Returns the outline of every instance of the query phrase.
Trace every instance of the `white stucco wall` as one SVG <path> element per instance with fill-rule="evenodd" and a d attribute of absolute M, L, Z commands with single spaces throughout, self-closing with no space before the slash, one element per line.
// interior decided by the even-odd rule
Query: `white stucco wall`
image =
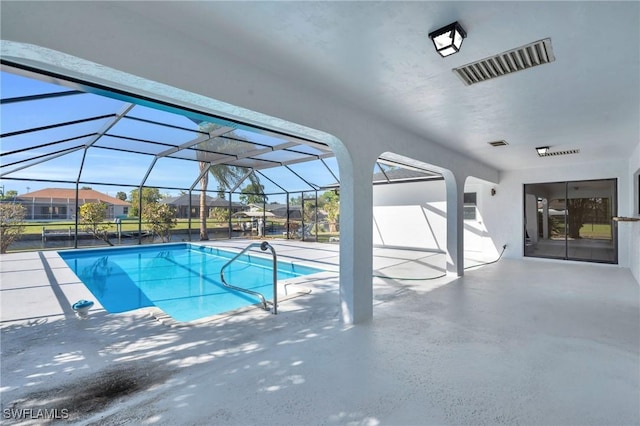
<path fill-rule="evenodd" d="M 427 181 L 425 182 L 410 182 L 399 184 L 375 185 L 373 189 L 373 243 L 377 245 L 413 248 L 445 252 L 447 241 L 447 227 L 446 216 L 447 210 L 445 181 Z M 493 185 L 478 182 L 467 183 L 464 188 L 464 192 L 475 192 L 477 196 L 477 213 L 476 220 L 464 220 L 464 253 L 476 252 L 486 259 L 497 255 L 496 244 L 492 239 L 483 219 L 486 206 L 491 204 L 491 189 Z"/>
<path fill-rule="evenodd" d="M 492 208 L 495 204 L 495 197 L 491 191 L 496 189 L 497 185 L 469 177 L 466 181 L 464 188 L 464 193 L 476 193 L 477 201 L 476 215 L 476 220 L 464 220 L 464 250 L 466 254 L 477 253 L 481 255 L 477 259 L 494 259 L 502 249 L 502 242 L 495 239 L 491 229 L 488 226 L 488 219 L 492 212 Z"/>
<path fill-rule="evenodd" d="M 373 189 L 373 243 L 378 245 L 423 249 L 441 252 L 446 251 L 446 216 L 445 181 L 433 181 L 431 182 L 413 182 L 398 184 L 376 185 Z"/>

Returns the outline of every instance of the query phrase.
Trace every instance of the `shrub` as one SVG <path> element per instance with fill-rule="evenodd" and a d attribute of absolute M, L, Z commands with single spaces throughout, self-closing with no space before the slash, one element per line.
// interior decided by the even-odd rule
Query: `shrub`
<path fill-rule="evenodd" d="M 162 242 L 169 242 L 171 235 L 171 229 L 177 225 L 176 212 L 171 206 L 164 204 L 153 203 L 151 204 L 147 204 L 143 209 L 143 220 L 148 223 L 151 232 L 159 236 L 162 240 Z"/>
<path fill-rule="evenodd" d="M 84 230 L 94 236 L 94 238 L 101 240 L 112 246 L 113 245 L 109 240 L 108 229 L 108 225 L 103 224 L 107 215 L 107 205 L 101 201 L 97 203 L 85 203 L 80 208 L 80 217 L 85 225 Z"/>
<path fill-rule="evenodd" d="M 24 230 L 24 219 L 26 210 L 21 204 L 13 203 L 0 203 L 0 253 L 6 253 L 9 246 L 11 244 L 20 237 Z"/>

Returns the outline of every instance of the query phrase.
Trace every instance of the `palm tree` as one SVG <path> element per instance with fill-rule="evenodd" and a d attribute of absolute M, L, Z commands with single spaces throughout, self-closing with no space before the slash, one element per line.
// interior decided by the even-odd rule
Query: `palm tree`
<path fill-rule="evenodd" d="M 233 154 L 239 154 L 247 149 L 245 148 L 240 148 L 238 143 L 232 139 L 217 137 L 196 145 L 196 155 L 199 162 L 199 168 L 201 175 L 207 167 L 208 168 L 211 161 L 220 158 L 218 153 Z M 235 187 L 244 176 L 246 176 L 250 169 L 243 167 L 235 166 L 224 164 L 216 164 L 209 167 L 209 172 L 218 183 L 218 191 Z M 200 197 L 199 201 L 200 209 L 199 213 L 200 217 L 200 235 L 199 237 L 201 241 L 208 240 L 207 223 L 207 212 L 206 193 L 209 181 L 209 173 L 204 173 L 200 181 Z M 210 132 L 220 127 L 214 123 L 204 122 L 199 122 L 198 125 L 202 131 Z M 255 173 L 251 173 L 247 177 L 252 184 L 260 185 L 259 177 Z M 235 139 L 241 139 L 241 138 L 235 135 Z"/>

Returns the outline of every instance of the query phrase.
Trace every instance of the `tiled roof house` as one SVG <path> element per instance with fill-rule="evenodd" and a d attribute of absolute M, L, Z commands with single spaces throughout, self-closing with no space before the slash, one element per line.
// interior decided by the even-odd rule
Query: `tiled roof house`
<path fill-rule="evenodd" d="M 22 204 L 26 209 L 25 219 L 30 220 L 62 220 L 75 218 L 76 206 L 76 190 L 69 188 L 46 188 L 44 189 L 31 192 L 16 197 L 16 202 Z M 107 218 L 111 219 L 128 215 L 130 203 L 108 195 L 92 189 L 80 189 L 78 192 L 78 207 L 86 203 L 104 202 L 107 206 Z"/>

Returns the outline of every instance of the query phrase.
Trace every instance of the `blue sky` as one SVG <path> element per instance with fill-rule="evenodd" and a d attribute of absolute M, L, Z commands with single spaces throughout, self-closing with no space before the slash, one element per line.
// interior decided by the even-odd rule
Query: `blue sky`
<path fill-rule="evenodd" d="M 122 101 L 86 93 L 76 95 L 2 104 L 0 114 L 0 133 L 6 136 L 1 140 L 2 173 L 15 170 L 23 165 L 37 162 L 36 157 L 84 145 L 92 136 L 79 137 L 97 132 L 110 121 L 109 117 L 61 127 L 11 136 L 10 133 L 66 122 L 116 113 L 127 105 Z M 199 136 L 198 125 L 186 117 L 137 105 L 126 116 L 143 120 L 150 120 L 184 128 L 178 129 L 156 125 L 133 119 L 122 119 L 108 131 L 109 136 L 103 136 L 95 146 L 107 147 L 156 153 L 168 148 L 125 138 L 133 138 L 175 145 L 188 142 Z M 80 181 L 117 183 L 123 185 L 117 187 L 93 184 L 89 185 L 94 189 L 113 195 L 120 191 L 128 192 L 141 182 L 153 160 L 153 156 L 92 147 L 87 152 Z M 5 190 L 17 190 L 19 194 L 49 187 L 64 187 L 75 188 L 75 184 L 37 182 L 36 179 L 75 181 L 82 161 L 84 149 L 80 149 L 54 159 L 12 173 L 6 176 L 35 179 L 29 182 L 4 179 L 0 181 Z M 309 182 L 322 186 L 335 183 L 335 179 L 319 160 L 289 165 L 294 173 L 282 167 L 260 170 L 270 179 L 260 178 L 268 193 L 281 191 L 272 181 L 292 191 L 309 189 L 308 184 L 296 177 L 295 172 Z M 158 160 L 146 182 L 148 186 L 188 188 L 196 181 L 199 173 L 198 162 L 165 157 Z M 71 90 L 65 87 L 4 72 L 0 72 L 0 92 L 3 99 Z M 287 142 L 283 139 L 236 129 L 235 135 L 247 140 L 272 146 Z M 282 151 L 266 153 L 262 158 L 277 161 L 284 161 L 301 155 Z M 335 157 L 324 160 L 337 177 L 338 169 Z M 322 153 L 310 146 L 295 148 L 310 154 Z M 18 152 L 22 149 L 55 141 L 64 142 Z M 177 195 L 178 190 L 160 189 L 162 194 Z M 210 180 L 209 190 L 217 189 L 217 182 Z M 283 201 L 283 197 L 272 196 L 269 201 Z"/>

